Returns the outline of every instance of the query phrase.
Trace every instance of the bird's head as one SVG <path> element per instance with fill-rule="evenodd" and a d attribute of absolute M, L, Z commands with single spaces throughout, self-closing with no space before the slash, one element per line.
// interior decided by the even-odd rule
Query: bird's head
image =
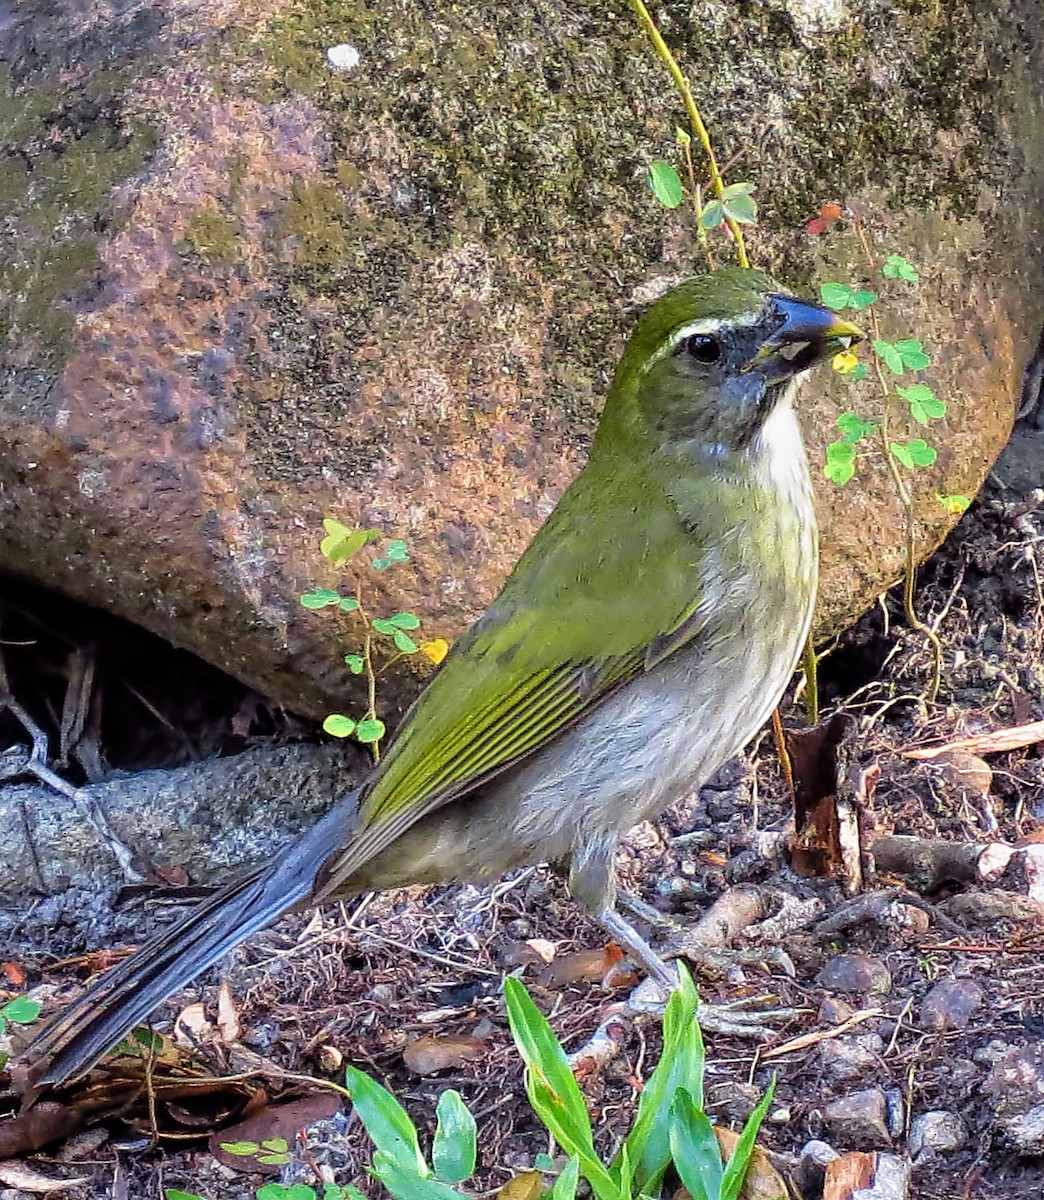
<path fill-rule="evenodd" d="M 704 446 L 711 454 L 741 451 L 750 445 L 776 407 L 790 396 L 792 380 L 817 362 L 853 345 L 865 337 L 860 329 L 823 306 L 796 298 L 760 271 L 728 267 L 681 283 L 650 306 L 638 321 L 617 370 L 600 426 L 599 439 L 643 431 L 660 443 Z"/>

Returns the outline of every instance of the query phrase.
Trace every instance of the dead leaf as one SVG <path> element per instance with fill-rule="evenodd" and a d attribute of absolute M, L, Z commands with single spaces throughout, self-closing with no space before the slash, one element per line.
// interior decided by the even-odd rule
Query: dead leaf
<path fill-rule="evenodd" d="M 497 1193 L 497 1200 L 537 1200 L 543 1189 L 541 1172 L 533 1170 L 524 1172 L 511 1178 L 508 1182 L 501 1187 Z"/>
<path fill-rule="evenodd" d="M 88 1183 L 88 1177 L 58 1179 L 43 1175 L 19 1162 L 0 1163 L 0 1182 L 8 1186 L 36 1193 L 52 1193 Z"/>
<path fill-rule="evenodd" d="M 931 759 L 954 750 L 970 751 L 975 754 L 993 753 L 1022 748 L 1044 740 L 1044 721 L 1036 721 L 1013 727 L 1004 728 L 978 735 L 971 736 L 933 747 L 910 750 L 902 752 L 905 757 L 916 759 Z"/>
<path fill-rule="evenodd" d="M 550 962 L 539 974 L 537 978 L 539 984 L 550 989 L 558 989 L 579 982 L 600 983 L 623 959 L 623 952 L 618 946 L 611 944 L 597 950 L 583 950 L 564 955 Z"/>
<path fill-rule="evenodd" d="M 24 986 L 26 977 L 24 970 L 19 963 L 12 961 L 5 961 L 2 966 L 2 970 L 5 978 L 12 986 L 20 988 Z"/>
<path fill-rule="evenodd" d="M 427 1075 L 451 1068 L 459 1067 L 467 1062 L 480 1060 L 486 1052 L 485 1043 L 473 1036 L 449 1034 L 445 1035 L 426 1035 L 418 1038 L 405 1047 L 403 1060 L 408 1069 L 420 1075 Z"/>
<path fill-rule="evenodd" d="M 267 1106 L 235 1125 L 213 1133 L 209 1140 L 209 1150 L 219 1162 L 235 1170 L 247 1173 L 269 1172 L 278 1173 L 281 1164 L 259 1162 L 257 1155 L 232 1155 L 220 1147 L 222 1143 L 255 1143 L 261 1148 L 266 1143 L 284 1141 L 289 1148 L 294 1145 L 298 1132 L 317 1121 L 334 1116 L 342 1107 L 341 1096 L 328 1091 L 314 1093 L 282 1105 Z"/>
<path fill-rule="evenodd" d="M 827 1164 L 824 1181 L 823 1200 L 852 1200 L 855 1193 L 870 1187 L 874 1179 L 876 1160 L 876 1154 L 852 1151 L 844 1154 L 839 1158 Z"/>
<path fill-rule="evenodd" d="M 226 981 L 222 981 L 219 988 L 217 1009 L 218 1007 L 217 1023 L 223 1044 L 227 1046 L 239 1041 L 241 1029 L 237 1010 L 232 998 L 230 988 Z"/>
<path fill-rule="evenodd" d="M 503 964 L 508 967 L 536 965 L 549 963 L 554 959 L 556 952 L 555 944 L 547 940 L 534 938 L 523 941 L 514 941 L 507 943 L 501 956 Z"/>
<path fill-rule="evenodd" d="M 72 1105 L 67 1105 L 52 1101 L 43 1101 L 0 1123 L 0 1159 L 8 1159 L 20 1154 L 33 1152 L 51 1143 L 70 1137 L 80 1129 L 87 1115 Z"/>
<path fill-rule="evenodd" d="M 184 868 L 171 864 L 153 866 L 149 874 L 156 877 L 156 881 L 171 887 L 185 887 L 189 882 L 189 877 Z"/>
<path fill-rule="evenodd" d="M 179 1045 L 190 1047 L 195 1047 L 199 1042 L 213 1033 L 214 1027 L 206 1015 L 204 1005 L 198 1002 L 186 1006 L 177 1016 L 174 1029 L 176 1039 Z"/>

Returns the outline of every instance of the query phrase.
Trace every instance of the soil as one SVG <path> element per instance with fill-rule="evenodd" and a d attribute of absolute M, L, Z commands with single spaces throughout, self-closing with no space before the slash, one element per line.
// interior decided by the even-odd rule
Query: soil
<path fill-rule="evenodd" d="M 1032 1072 L 1019 1085 L 997 1094 L 998 1061 L 1022 1048 L 1044 1054 L 1044 908 L 1025 896 L 1032 881 L 1019 854 L 994 884 L 946 883 L 926 895 L 912 895 L 901 878 L 870 879 L 867 891 L 895 888 L 900 904 L 887 916 L 821 932 L 816 923 L 849 903 L 841 879 L 798 876 L 777 851 L 794 810 L 768 733 L 688 804 L 635 831 L 620 859 L 620 880 L 648 903 L 687 926 L 736 885 L 757 886 L 768 903 L 821 901 L 818 916 L 776 938 L 790 963 L 764 951 L 761 963 L 693 969 L 706 1003 L 746 998 L 797 1010 L 763 1043 L 708 1032 L 707 1087 L 712 1119 L 738 1127 L 774 1074 L 777 1092 L 759 1140 L 791 1165 L 808 1139 L 819 1136 L 838 1149 L 875 1148 L 905 1155 L 912 1118 L 934 1109 L 958 1114 L 965 1125 L 963 1144 L 915 1166 L 909 1194 L 921 1200 L 1037 1200 L 1044 1192 L 1044 1161 L 1012 1132 L 1010 1113 L 1031 1109 L 1044 1085 Z M 424 889 L 375 895 L 347 907 L 285 918 L 156 1015 L 155 1028 L 169 1033 L 175 1015 L 202 997 L 210 1027 L 190 1008 L 189 1022 L 202 1036 L 201 1059 L 216 1075 L 268 1063 L 269 1082 L 255 1085 L 246 1104 L 294 1095 L 295 1084 L 270 1077 L 275 1068 L 319 1079 L 342 1080 L 341 1063 L 358 1065 L 390 1088 L 429 1137 L 437 1097 L 447 1086 L 458 1089 L 478 1119 L 481 1160 L 473 1191 L 498 1188 L 549 1146 L 529 1107 L 499 992 L 503 973 L 551 946 L 567 980 L 575 951 L 603 947 L 604 939 L 547 869 L 530 869 L 493 887 Z M 990 773 L 969 779 L 902 756 L 902 750 L 1044 718 L 1044 598 L 1038 554 L 1044 542 L 1044 511 L 1028 479 L 1006 489 L 996 476 L 943 547 L 919 573 L 916 608 L 943 642 L 942 686 L 935 704 L 924 700 L 933 662 L 924 637 L 908 630 L 898 595 L 891 593 L 842 637 L 820 666 L 825 711 L 850 713 L 856 724 L 845 750 L 849 780 L 870 766 L 881 770 L 860 814 L 864 842 L 888 832 L 965 843 L 1031 843 L 1044 834 L 1044 760 L 1039 744 L 989 756 Z M 168 1105 L 157 1118 L 181 1137 L 155 1148 L 147 1135 L 152 1117 L 143 1103 L 26 1161 L 40 1172 L 90 1177 L 88 1183 L 61 1192 L 72 1200 L 101 1197 L 159 1198 L 167 1187 L 221 1200 L 251 1200 L 266 1178 L 314 1182 L 317 1166 L 372 1193 L 366 1139 L 350 1117 L 338 1116 L 310 1126 L 281 1176 L 219 1164 L 206 1147 L 220 1111 L 242 1110 L 244 1092 L 208 1108 L 197 1099 Z M 609 1154 L 626 1128 L 659 1048 L 658 1019 L 626 1019 L 615 1054 L 581 1073 L 600 1148 Z M 582 1046 L 634 982 L 613 983 L 609 956 L 580 982 L 549 981 L 539 962 L 523 965 L 522 977 L 568 1051 Z M 851 1147 L 824 1111 L 831 1102 L 866 1089 L 881 1089 L 895 1118 L 876 1146 Z M 10 994 L 35 986 L 53 1004 L 80 988 L 84 964 L 54 965 L 43 948 L 7 969 Z M 964 1028 L 931 1028 L 924 1001 L 933 986 L 947 978 L 972 982 L 982 995 Z M 456 1064 L 424 1077 L 409 1068 L 406 1046 L 432 1034 L 447 1039 Z M 219 727 L 244 701 L 233 688 L 225 716 L 197 712 L 190 740 L 227 748 Z M 764 1061 L 766 1052 L 801 1035 L 833 1031 L 853 1012 L 877 1008 L 846 1033 Z M 215 1026 L 216 979 L 226 980 L 241 1029 L 235 1046 Z M 853 964 L 854 992 L 841 992 L 824 965 Z M 801 725 L 804 705 L 791 697 L 783 711 L 787 725 Z M 1044 462 L 1039 436 L 1030 429 L 1027 462 Z"/>

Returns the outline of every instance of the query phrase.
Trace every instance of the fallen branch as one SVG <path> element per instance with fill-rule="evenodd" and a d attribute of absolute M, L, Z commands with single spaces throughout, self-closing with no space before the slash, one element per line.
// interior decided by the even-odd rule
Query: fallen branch
<path fill-rule="evenodd" d="M 965 750 L 977 754 L 1002 752 L 1026 747 L 1044 740 L 1044 720 L 1001 729 L 948 742 L 934 747 L 921 748 L 899 752 L 903 757 L 922 760 L 934 758 L 944 753 L 955 750 Z"/>
<path fill-rule="evenodd" d="M 934 891 L 946 882 L 970 884 L 991 884 L 1000 879 L 1017 850 L 999 841 L 984 844 L 954 842 L 941 839 L 927 839 L 913 836 L 885 835 L 876 838 L 869 849 L 878 873 L 897 875 L 907 880 L 918 891 Z"/>

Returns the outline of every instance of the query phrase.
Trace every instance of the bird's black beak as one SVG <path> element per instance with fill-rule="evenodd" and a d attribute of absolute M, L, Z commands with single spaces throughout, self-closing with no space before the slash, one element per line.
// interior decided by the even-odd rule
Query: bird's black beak
<path fill-rule="evenodd" d="M 848 349 L 866 338 L 864 332 L 854 323 L 840 319 L 836 313 L 825 307 L 790 296 L 779 294 L 769 297 L 770 308 L 776 319 L 775 328 L 743 370 L 757 370 L 774 379 L 785 379 L 809 368 L 819 361 Z"/>

